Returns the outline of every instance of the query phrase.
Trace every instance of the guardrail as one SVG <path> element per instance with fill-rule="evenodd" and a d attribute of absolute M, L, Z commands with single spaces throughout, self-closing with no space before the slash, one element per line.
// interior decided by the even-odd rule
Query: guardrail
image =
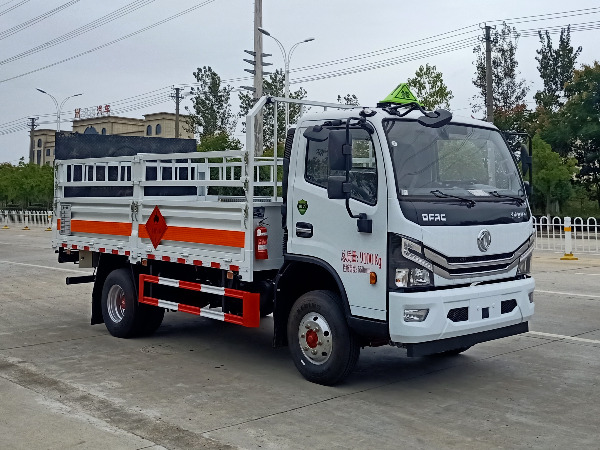
<path fill-rule="evenodd" d="M 52 221 L 52 211 L 38 211 L 16 210 L 0 210 L 0 229 L 8 229 L 12 227 L 20 227 L 25 230 L 32 228 L 44 228 L 50 232 Z"/>
<path fill-rule="evenodd" d="M 586 219 L 579 217 L 572 218 L 568 217 L 554 217 L 542 216 L 533 218 L 534 226 L 536 233 L 536 249 L 568 253 L 567 235 L 566 231 L 570 231 L 571 249 L 573 253 L 600 253 L 600 230 L 597 218 L 591 217 Z M 569 228 L 570 221 L 570 230 L 565 230 L 565 228 Z"/>

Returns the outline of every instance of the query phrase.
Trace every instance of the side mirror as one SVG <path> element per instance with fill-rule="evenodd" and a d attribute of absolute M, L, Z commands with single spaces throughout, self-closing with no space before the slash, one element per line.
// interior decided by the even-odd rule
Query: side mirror
<path fill-rule="evenodd" d="M 328 139 L 329 133 L 329 129 L 325 128 L 320 125 L 314 125 L 316 126 L 309 127 L 305 130 L 303 134 L 306 139 L 312 141 L 319 142 L 323 142 Z"/>
<path fill-rule="evenodd" d="M 444 126 L 448 124 L 452 119 L 452 113 L 444 109 L 438 109 L 433 112 L 427 113 L 417 119 L 418 123 L 424 126 L 431 128 L 439 128 Z"/>
<path fill-rule="evenodd" d="M 352 167 L 352 144 L 346 142 L 346 130 L 333 130 L 329 132 L 328 150 L 329 162 L 329 167 L 331 171 L 339 170 L 344 171 Z"/>
<path fill-rule="evenodd" d="M 520 154 L 520 158 L 522 166 L 522 171 L 524 177 L 532 167 L 532 158 L 529 154 L 526 147 L 523 145 L 521 148 Z"/>
<path fill-rule="evenodd" d="M 532 194 L 532 187 L 528 181 L 524 181 L 525 194 L 526 194 L 528 198 L 530 198 Z"/>

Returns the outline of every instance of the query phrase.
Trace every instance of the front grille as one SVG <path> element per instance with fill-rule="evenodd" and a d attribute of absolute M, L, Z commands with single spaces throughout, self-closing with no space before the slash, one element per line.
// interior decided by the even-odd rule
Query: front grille
<path fill-rule="evenodd" d="M 446 261 L 450 264 L 456 264 L 477 263 L 491 261 L 508 259 L 514 257 L 514 252 L 510 252 L 512 253 L 507 253 L 487 255 L 475 256 L 453 257 L 445 257 Z"/>
<path fill-rule="evenodd" d="M 511 262 L 510 261 L 503 264 L 499 264 L 482 266 L 462 268 L 452 268 L 446 269 L 448 273 L 452 276 L 461 275 L 467 275 L 475 273 L 481 273 L 485 272 L 505 270 L 510 266 Z"/>
<path fill-rule="evenodd" d="M 467 307 L 460 307 L 462 308 L 457 308 L 451 309 L 448 313 L 447 318 L 454 322 L 459 322 L 468 321 L 469 317 L 469 308 Z"/>
<path fill-rule="evenodd" d="M 517 302 L 514 298 L 509 300 L 505 300 L 501 302 L 501 314 L 506 314 L 512 312 L 517 306 Z"/>

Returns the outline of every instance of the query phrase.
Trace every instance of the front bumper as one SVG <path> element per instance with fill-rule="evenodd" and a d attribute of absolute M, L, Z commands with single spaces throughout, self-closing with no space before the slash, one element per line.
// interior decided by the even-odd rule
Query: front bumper
<path fill-rule="evenodd" d="M 534 314 L 534 303 L 530 302 L 530 296 L 536 284 L 532 278 L 479 285 L 458 288 L 420 292 L 403 293 L 389 292 L 389 329 L 391 341 L 397 344 L 414 344 L 482 333 L 527 322 Z M 422 309 L 429 308 L 429 314 L 423 322 L 404 322 L 404 309 Z M 506 303 L 501 302 L 516 301 L 516 307 L 507 312 Z M 465 312 L 459 319 L 454 315 L 454 311 Z M 524 331 L 516 331 L 512 334 Z"/>

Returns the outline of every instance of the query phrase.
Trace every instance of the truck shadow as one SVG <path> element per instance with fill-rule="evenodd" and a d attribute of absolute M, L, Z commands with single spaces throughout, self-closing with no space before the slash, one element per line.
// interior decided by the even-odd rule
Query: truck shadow
<path fill-rule="evenodd" d="M 181 314 L 166 314 L 164 323 L 153 336 L 140 339 L 145 345 L 166 345 L 171 349 L 178 352 L 189 352 L 188 364 L 225 364 L 235 370 L 243 370 L 245 374 L 260 376 L 267 368 L 272 382 L 297 382 L 303 379 L 294 366 L 287 347 L 279 348 L 272 348 L 273 324 L 271 317 L 262 318 L 259 329 L 252 329 L 209 319 L 193 317 Z M 467 353 L 456 356 L 435 356 L 415 358 L 408 358 L 404 350 L 389 346 L 373 348 L 364 348 L 354 371 L 339 387 L 352 390 L 406 381 L 443 371 L 450 370 L 462 372 L 477 359 Z"/>

